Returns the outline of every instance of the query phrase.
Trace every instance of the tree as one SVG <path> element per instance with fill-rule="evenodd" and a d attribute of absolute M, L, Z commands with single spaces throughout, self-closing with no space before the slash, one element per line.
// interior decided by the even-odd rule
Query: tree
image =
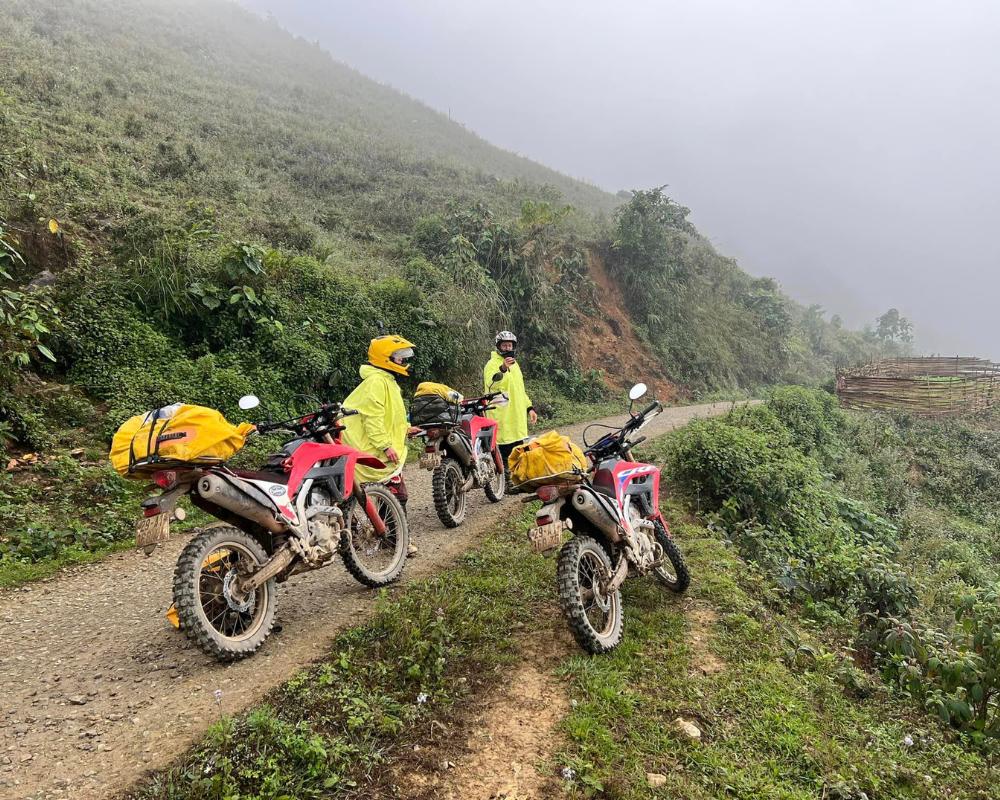
<path fill-rule="evenodd" d="M 903 344 L 909 344 L 913 341 L 912 325 L 909 320 L 902 316 L 896 308 L 891 308 L 876 320 L 875 334 L 879 341 L 884 344 L 894 343 Z"/>

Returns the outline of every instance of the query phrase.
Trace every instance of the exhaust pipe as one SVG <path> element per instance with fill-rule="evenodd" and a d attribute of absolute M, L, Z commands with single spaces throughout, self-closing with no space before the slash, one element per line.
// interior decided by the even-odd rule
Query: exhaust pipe
<path fill-rule="evenodd" d="M 209 474 L 200 478 L 197 485 L 198 494 L 207 501 L 228 510 L 241 517 L 257 523 L 273 533 L 281 533 L 287 528 L 275 519 L 274 514 L 255 500 L 226 481 L 215 475 Z"/>
<path fill-rule="evenodd" d="M 449 448 L 450 452 L 454 454 L 463 465 L 468 468 L 472 465 L 473 455 L 471 450 L 467 441 L 456 432 L 452 431 L 447 437 L 446 442 Z"/>
<path fill-rule="evenodd" d="M 573 494 L 573 508 L 605 534 L 613 541 L 617 542 L 620 538 L 619 523 L 595 495 L 588 491 L 578 490 Z"/>

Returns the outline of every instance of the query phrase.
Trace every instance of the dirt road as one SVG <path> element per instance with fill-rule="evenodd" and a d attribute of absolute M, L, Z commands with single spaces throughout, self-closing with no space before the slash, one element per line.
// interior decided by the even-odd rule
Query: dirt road
<path fill-rule="evenodd" d="M 148 558 L 137 552 L 120 553 L 94 564 L 67 570 L 47 581 L 0 593 L 0 798 L 98 798 L 123 788 L 147 770 L 164 765 L 198 738 L 221 712 L 212 693 L 222 690 L 221 710 L 231 714 L 262 697 L 266 691 L 324 653 L 339 630 L 364 620 L 373 607 L 372 592 L 360 586 L 338 565 L 294 578 L 279 589 L 277 621 L 283 626 L 252 659 L 225 666 L 205 656 L 167 623 L 163 615 L 170 604 L 172 568 L 187 536 L 178 536 Z M 472 494 L 467 522 L 457 530 L 444 530 L 433 511 L 429 473 L 408 468 L 410 531 L 421 552 L 407 563 L 405 581 L 440 571 L 516 508 L 516 498 L 490 506 L 479 491 Z M 674 429 L 693 419 L 725 413 L 731 403 L 669 408 L 643 431 L 651 436 Z M 583 424 L 561 429 L 579 442 Z"/>

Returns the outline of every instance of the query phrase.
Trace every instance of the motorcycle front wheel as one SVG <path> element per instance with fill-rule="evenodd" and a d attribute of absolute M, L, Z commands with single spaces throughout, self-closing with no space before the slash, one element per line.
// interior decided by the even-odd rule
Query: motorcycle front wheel
<path fill-rule="evenodd" d="M 611 580 L 613 570 L 609 556 L 599 542 L 590 536 L 582 535 L 573 538 L 562 547 L 558 555 L 557 576 L 560 604 L 575 639 L 582 648 L 592 654 L 608 653 L 620 643 L 623 629 L 622 599 L 620 589 L 608 593 L 600 588 Z"/>
<path fill-rule="evenodd" d="M 256 570 L 268 560 L 267 553 L 255 539 L 235 527 L 219 527 L 206 530 L 195 536 L 182 551 L 175 568 L 173 583 L 173 597 L 180 628 L 200 649 L 220 660 L 231 661 L 247 657 L 257 651 L 271 632 L 276 608 L 276 587 L 274 578 L 261 585 L 252 594 L 239 595 L 236 588 L 239 572 Z"/>
<path fill-rule="evenodd" d="M 484 489 L 487 499 L 492 503 L 498 503 L 505 497 L 506 491 L 506 470 L 502 469 L 497 471 L 495 462 L 491 464 L 492 472 L 492 478 L 485 484 Z"/>
<path fill-rule="evenodd" d="M 686 591 L 690 583 L 690 574 L 679 548 L 675 541 L 669 536 L 662 522 L 658 520 L 654 523 L 655 537 L 657 542 L 664 551 L 665 561 L 661 566 L 654 568 L 653 573 L 657 580 L 672 592 L 680 594 Z"/>
<path fill-rule="evenodd" d="M 378 588 L 394 582 L 400 577 L 406 562 L 409 540 L 408 525 L 405 513 L 400 503 L 387 487 L 377 484 L 370 484 L 365 489 L 366 496 L 372 501 L 378 516 L 385 525 L 385 533 L 379 534 L 366 513 L 365 507 L 357 502 L 351 503 L 346 516 L 346 530 L 341 540 L 340 552 L 346 568 L 353 577 L 361 583 L 372 588 Z"/>
<path fill-rule="evenodd" d="M 458 527 L 465 520 L 467 505 L 467 494 L 464 487 L 465 483 L 465 476 L 461 466 L 454 458 L 446 457 L 435 469 L 432 476 L 432 490 L 435 509 L 440 520 L 448 528 Z"/>

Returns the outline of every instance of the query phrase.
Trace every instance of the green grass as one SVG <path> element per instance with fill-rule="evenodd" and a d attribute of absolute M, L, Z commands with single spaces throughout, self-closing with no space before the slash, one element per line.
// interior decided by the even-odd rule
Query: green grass
<path fill-rule="evenodd" d="M 647 580 L 625 583 L 627 626 L 624 644 L 607 658 L 573 657 L 564 668 L 572 680 L 573 708 L 562 726 L 569 742 L 555 761 L 574 770 L 575 778 L 564 783 L 567 793 L 620 798 L 650 798 L 646 772 L 666 774 L 668 783 L 654 795 L 695 800 L 721 797 L 811 799 L 821 797 L 935 798 L 991 798 L 1000 772 L 980 756 L 964 748 L 952 733 L 859 673 L 845 653 L 802 627 L 793 608 L 786 614 L 769 609 L 760 599 L 767 596 L 759 576 L 708 530 L 696 525 L 679 525 L 675 530 L 694 573 L 691 596 L 715 609 L 718 618 L 709 630 L 712 651 L 726 663 L 725 671 L 707 676 L 698 671 L 699 656 L 686 641 L 685 631 L 691 623 L 682 605 Z M 696 723 L 703 731 L 702 741 L 694 743 L 675 733 L 671 722 L 679 716 Z M 810 642 L 797 652 L 788 640 Z"/>
<path fill-rule="evenodd" d="M 57 556 L 39 561 L 26 561 L 0 560 L 0 588 L 11 588 L 50 577 L 66 567 L 90 563 L 100 560 L 113 553 L 127 550 L 134 546 L 134 541 L 120 540 L 88 549 L 75 545 L 69 546 L 61 550 Z"/>

